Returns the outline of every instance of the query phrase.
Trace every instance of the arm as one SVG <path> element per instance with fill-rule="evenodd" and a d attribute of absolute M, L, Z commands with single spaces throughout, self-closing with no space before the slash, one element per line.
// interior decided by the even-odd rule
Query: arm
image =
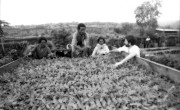
<path fill-rule="evenodd" d="M 48 54 L 51 54 L 52 53 L 50 48 L 47 46 Z"/>
<path fill-rule="evenodd" d="M 71 44 L 72 48 L 72 52 L 73 51 L 75 50 L 75 46 L 77 43 L 76 38 L 76 34 L 78 33 L 74 33 L 72 37 L 73 37 L 72 40 Z"/>
<path fill-rule="evenodd" d="M 85 47 L 86 47 L 90 48 L 89 41 L 90 39 L 89 34 L 86 33 L 87 38 L 85 40 Z"/>
<path fill-rule="evenodd" d="M 132 53 L 130 54 L 122 60 L 121 61 L 116 63 L 115 66 L 116 67 L 126 62 L 136 56 L 136 53 Z"/>
<path fill-rule="evenodd" d="M 109 53 L 110 51 L 107 45 L 105 45 L 105 53 Z"/>
<path fill-rule="evenodd" d="M 73 34 L 72 43 L 71 42 L 72 46 L 72 51 L 76 50 L 74 49 L 76 48 L 80 50 L 82 50 L 82 48 L 81 47 L 77 45 L 77 41 L 76 36 L 77 36 L 77 32 Z"/>
<path fill-rule="evenodd" d="M 128 48 L 125 46 L 121 47 L 110 51 L 111 52 L 122 52 L 123 51 L 128 53 Z"/>
<path fill-rule="evenodd" d="M 23 56 L 30 55 L 31 55 L 34 50 L 35 50 L 36 46 L 37 45 L 31 45 L 27 46 L 27 48 L 23 54 L 25 55 Z"/>
<path fill-rule="evenodd" d="M 93 51 L 92 56 L 93 58 L 96 54 L 98 49 L 97 44 Z"/>
<path fill-rule="evenodd" d="M 53 57 L 55 54 L 51 52 L 51 48 L 50 50 L 49 46 L 46 47 L 48 52 L 48 57 Z"/>
<path fill-rule="evenodd" d="M 115 52 L 119 52 L 124 51 L 120 48 L 122 47 L 115 49 L 114 49 L 110 51 L 110 53 Z"/>
<path fill-rule="evenodd" d="M 52 41 L 48 41 L 48 46 L 51 50 L 55 50 L 56 48 L 53 42 Z"/>

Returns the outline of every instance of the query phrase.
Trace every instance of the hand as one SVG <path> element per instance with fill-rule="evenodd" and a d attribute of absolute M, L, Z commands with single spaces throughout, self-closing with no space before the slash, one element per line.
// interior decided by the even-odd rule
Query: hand
<path fill-rule="evenodd" d="M 110 49 L 109 53 L 113 53 L 115 51 L 111 50 Z"/>
<path fill-rule="evenodd" d="M 32 54 L 32 52 L 30 52 L 29 51 L 28 56 L 31 56 Z"/>
<path fill-rule="evenodd" d="M 48 53 L 48 57 L 53 57 L 54 55 L 54 53 L 50 53 L 49 55 Z"/>
<path fill-rule="evenodd" d="M 93 58 L 97 58 L 97 56 L 95 55 L 90 56 Z"/>
<path fill-rule="evenodd" d="M 119 62 L 114 64 L 114 68 L 116 68 L 122 64 L 122 62 Z"/>
<path fill-rule="evenodd" d="M 86 49 L 86 47 L 82 47 L 81 50 L 82 51 Z"/>
<path fill-rule="evenodd" d="M 116 47 L 112 46 L 112 49 L 118 49 Z"/>

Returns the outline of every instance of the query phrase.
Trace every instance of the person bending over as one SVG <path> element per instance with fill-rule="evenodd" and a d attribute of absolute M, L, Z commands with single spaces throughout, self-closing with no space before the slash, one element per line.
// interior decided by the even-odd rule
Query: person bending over
<path fill-rule="evenodd" d="M 130 35 L 126 36 L 126 37 L 124 41 L 125 46 L 124 44 L 124 46 L 110 51 L 111 53 L 114 52 L 120 52 L 124 51 L 125 52 L 129 54 L 124 58 L 124 59 L 119 62 L 115 63 L 114 67 L 116 68 L 117 67 L 120 65 L 121 65 L 131 59 L 135 57 L 140 57 L 140 48 L 136 45 L 136 41 L 133 35 Z"/>
<path fill-rule="evenodd" d="M 104 55 L 108 53 L 109 53 L 109 49 L 107 45 L 106 44 L 105 39 L 103 37 L 99 37 L 97 41 L 98 43 L 94 49 L 92 54 L 92 58 L 93 57 L 100 55 Z"/>

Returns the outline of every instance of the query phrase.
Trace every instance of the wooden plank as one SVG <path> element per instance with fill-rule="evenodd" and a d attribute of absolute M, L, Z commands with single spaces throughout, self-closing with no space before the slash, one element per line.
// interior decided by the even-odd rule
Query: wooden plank
<path fill-rule="evenodd" d="M 139 57 L 141 58 L 136 57 L 138 58 L 136 58 L 138 62 L 139 63 L 145 66 L 147 70 L 149 70 L 160 74 L 168 77 L 172 80 L 178 83 L 180 83 L 180 71 L 176 69 L 163 65 L 149 60 L 144 58 Z"/>
<path fill-rule="evenodd" d="M 167 54 L 180 53 L 180 49 L 174 49 L 172 50 L 157 51 L 147 51 L 141 52 L 148 55 L 156 55 L 161 54 L 159 55 L 163 54 Z"/>
<path fill-rule="evenodd" d="M 173 49 L 180 50 L 180 47 L 174 46 L 167 46 L 165 47 L 160 47 L 146 48 L 141 48 L 142 51 L 150 51 L 151 52 L 155 50 L 172 50 Z"/>
<path fill-rule="evenodd" d="M 37 40 L 41 37 L 32 37 L 28 38 L 6 38 L 3 40 L 11 42 L 12 41 L 24 41 L 33 40 Z M 49 39 L 53 39 L 53 37 L 46 37 L 46 39 L 51 40 Z"/>
<path fill-rule="evenodd" d="M 3 39 L 2 37 L 1 40 L 2 51 L 3 57 L 5 54 L 5 52 Z"/>
<path fill-rule="evenodd" d="M 20 64 L 23 59 L 24 58 L 19 58 L 21 59 L 18 59 L 9 63 L 6 64 L 0 67 L 0 75 L 3 73 L 8 72 L 14 69 Z"/>

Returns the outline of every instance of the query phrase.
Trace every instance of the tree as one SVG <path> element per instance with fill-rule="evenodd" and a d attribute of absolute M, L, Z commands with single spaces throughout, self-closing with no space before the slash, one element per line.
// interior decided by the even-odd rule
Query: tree
<path fill-rule="evenodd" d="M 136 8 L 135 12 L 135 16 L 137 25 L 141 27 L 140 31 L 140 35 L 143 36 L 147 36 L 145 35 L 150 34 L 154 33 L 155 30 L 158 26 L 157 18 L 158 18 L 161 13 L 160 13 L 159 9 L 161 6 L 161 2 L 157 0 L 152 0 L 154 1 L 149 1 L 145 2 L 141 5 Z"/>
<path fill-rule="evenodd" d="M 2 37 L 8 33 L 2 31 L 4 30 L 2 28 L 6 26 L 9 26 L 9 23 L 3 20 L 0 20 L 0 37 Z"/>
<path fill-rule="evenodd" d="M 71 31 L 64 28 L 63 28 L 59 30 L 53 30 L 51 31 L 51 35 L 54 39 L 54 42 L 57 47 L 64 46 L 65 47 L 69 42 L 70 44 L 71 36 L 70 38 L 71 32 Z"/>
<path fill-rule="evenodd" d="M 9 26 L 9 23 L 2 20 L 0 20 L 0 38 L 1 38 L 8 33 L 2 31 L 4 30 L 2 28 L 6 26 Z M 3 42 L 2 39 L 0 39 L 2 48 L 2 53 L 4 57 L 5 53 L 4 46 L 2 42 Z"/>
<path fill-rule="evenodd" d="M 117 32 L 115 33 L 126 35 L 130 33 L 131 30 L 132 32 L 134 25 L 131 23 L 123 23 L 122 22 L 121 27 L 118 27 L 114 28 L 114 32 Z"/>

